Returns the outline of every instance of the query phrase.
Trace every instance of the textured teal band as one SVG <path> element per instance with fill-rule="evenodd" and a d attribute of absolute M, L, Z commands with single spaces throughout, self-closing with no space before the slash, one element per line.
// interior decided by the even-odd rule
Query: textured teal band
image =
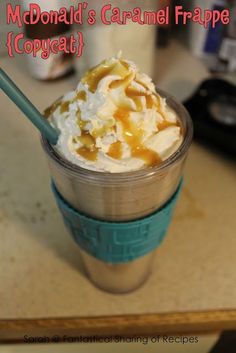
<path fill-rule="evenodd" d="M 182 186 L 182 181 L 171 199 L 160 209 L 154 213 L 142 219 L 126 222 L 111 222 L 101 221 L 91 218 L 80 213 L 71 207 L 61 196 L 53 183 L 52 188 L 58 205 L 63 217 L 65 224 L 69 230 L 77 244 L 85 251 L 91 255 L 103 261 L 110 263 L 122 263 L 130 261 L 142 256 L 155 249 L 161 244 L 170 223 L 175 205 Z"/>

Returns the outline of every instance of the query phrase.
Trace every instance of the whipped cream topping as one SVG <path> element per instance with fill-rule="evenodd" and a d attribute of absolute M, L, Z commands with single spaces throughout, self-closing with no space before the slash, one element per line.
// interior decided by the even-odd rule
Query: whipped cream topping
<path fill-rule="evenodd" d="M 115 173 L 133 171 L 159 164 L 177 151 L 183 140 L 178 119 L 174 111 L 167 105 L 166 100 L 156 93 L 154 84 L 148 76 L 140 72 L 134 63 L 117 57 L 106 60 L 86 73 L 74 91 L 68 93 L 45 111 L 45 116 L 50 119 L 51 124 L 59 129 L 61 133 L 56 147 L 57 151 L 65 158 L 71 162 L 84 168 L 97 171 Z"/>

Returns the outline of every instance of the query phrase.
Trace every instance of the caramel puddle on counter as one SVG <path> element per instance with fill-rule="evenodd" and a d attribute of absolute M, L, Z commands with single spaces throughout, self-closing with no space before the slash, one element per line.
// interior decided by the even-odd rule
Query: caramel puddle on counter
<path fill-rule="evenodd" d="M 130 147 L 132 156 L 144 160 L 147 166 L 153 166 L 158 164 L 162 162 L 160 156 L 155 152 L 147 148 L 143 145 L 141 141 L 142 141 L 143 131 L 135 126 L 130 120 L 130 111 L 123 109 L 118 109 L 115 114 L 114 118 L 121 123 L 123 128 L 125 141 Z"/>

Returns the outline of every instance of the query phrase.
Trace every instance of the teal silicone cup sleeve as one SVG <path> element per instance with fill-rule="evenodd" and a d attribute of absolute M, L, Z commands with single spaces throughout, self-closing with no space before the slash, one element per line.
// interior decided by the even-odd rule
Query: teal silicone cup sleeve
<path fill-rule="evenodd" d="M 147 254 L 159 246 L 164 238 L 171 220 L 175 205 L 182 187 L 182 180 L 177 190 L 170 200 L 160 209 L 154 213 L 144 218 L 132 221 L 124 222 L 107 222 L 91 218 L 86 215 L 82 214 L 73 208 L 64 200 L 55 187 L 54 183 L 52 183 L 52 189 L 65 224 L 75 241 L 83 250 L 96 258 L 108 263 L 114 264 L 119 263 L 125 263 L 136 259 Z"/>

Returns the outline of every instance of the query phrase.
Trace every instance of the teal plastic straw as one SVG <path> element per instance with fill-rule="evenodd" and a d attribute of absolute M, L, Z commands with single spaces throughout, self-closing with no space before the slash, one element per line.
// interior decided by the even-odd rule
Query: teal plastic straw
<path fill-rule="evenodd" d="M 0 68 L 0 87 L 5 93 L 19 108 L 28 118 L 39 130 L 48 140 L 53 145 L 57 144 L 58 139 L 59 135 L 59 131 L 53 128 L 49 123 L 41 114 L 37 109 L 28 99 L 14 83 L 6 73 Z"/>

